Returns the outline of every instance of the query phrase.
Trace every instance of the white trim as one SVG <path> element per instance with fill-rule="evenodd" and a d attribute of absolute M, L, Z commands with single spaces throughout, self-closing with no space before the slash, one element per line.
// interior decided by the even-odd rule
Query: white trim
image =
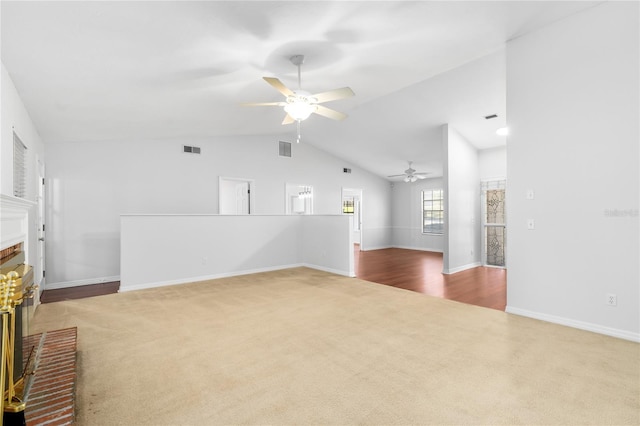
<path fill-rule="evenodd" d="M 154 282 L 131 285 L 124 287 L 121 285 L 119 292 L 125 292 L 153 288 L 166 286 L 186 284 L 191 283 L 218 279 L 244 275 L 288 269 L 306 266 L 303 264 L 291 264 L 265 268 L 261 268 L 249 270 L 237 271 L 226 273 L 208 275 L 176 279 L 158 282 Z"/>
<path fill-rule="evenodd" d="M 4 249 L 21 242 L 24 243 L 23 249 L 27 252 L 29 251 L 29 213 L 32 207 L 36 206 L 35 202 L 21 198 L 2 194 L 0 194 L 0 249 Z"/>
<path fill-rule="evenodd" d="M 135 285 L 121 286 L 119 292 L 126 292 L 144 289 L 167 286 L 184 284 L 196 282 L 212 280 L 250 274 L 274 271 L 304 266 L 301 264 L 293 264 L 291 265 L 284 265 L 272 267 L 230 272 L 228 273 L 215 274 L 202 276 L 183 278 L 158 282 L 154 282 L 138 284 Z"/>
<path fill-rule="evenodd" d="M 300 265 L 306 267 L 313 269 L 331 273 L 348 277 L 352 277 L 352 278 L 356 277 L 355 273 L 352 274 L 347 271 L 336 270 L 336 269 L 319 266 L 317 265 L 304 263 L 304 264 Z"/>
<path fill-rule="evenodd" d="M 443 270 L 442 274 L 452 274 L 463 271 L 469 269 L 482 266 L 481 262 L 475 262 L 468 264 L 454 268 L 447 270 L 448 271 Z"/>
<path fill-rule="evenodd" d="M 527 317 L 552 323 L 579 329 L 635 342 L 640 342 L 640 333 L 636 333 L 624 330 L 617 329 L 600 325 L 547 314 L 531 311 L 524 309 L 507 306 L 505 312 L 516 315 Z"/>
<path fill-rule="evenodd" d="M 423 251 L 430 252 L 443 253 L 443 249 L 429 248 L 421 247 L 405 246 L 399 245 L 395 245 L 391 247 L 393 248 L 406 249 L 410 250 Z"/>
<path fill-rule="evenodd" d="M 307 267 L 311 269 L 321 270 L 327 272 L 350 277 L 355 277 L 355 275 L 351 276 L 348 272 L 335 270 L 330 268 L 325 268 L 320 266 L 302 263 L 302 264 L 283 265 L 274 267 L 262 268 L 240 271 L 236 271 L 228 273 L 178 279 L 159 282 L 146 283 L 120 288 L 119 292 L 126 292 L 146 289 L 166 286 L 187 284 L 190 283 L 206 281 L 237 276 L 281 270 L 303 267 Z"/>
<path fill-rule="evenodd" d="M 361 243 L 360 247 L 360 251 L 368 251 L 379 250 L 393 248 L 395 247 L 393 245 L 377 246 L 363 248 Z"/>
<path fill-rule="evenodd" d="M 0 199 L 4 207 L 25 208 L 29 208 L 36 205 L 36 202 L 34 201 L 4 194 L 0 194 Z"/>
<path fill-rule="evenodd" d="M 46 283 L 45 290 L 50 290 L 68 288 L 89 285 L 106 283 L 111 282 L 120 281 L 120 276 L 111 276 L 107 277 L 102 277 L 87 279 L 71 281 L 54 283 Z"/>

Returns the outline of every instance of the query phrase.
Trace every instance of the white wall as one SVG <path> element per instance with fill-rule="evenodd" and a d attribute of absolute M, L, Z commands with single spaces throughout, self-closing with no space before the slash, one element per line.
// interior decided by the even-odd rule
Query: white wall
<path fill-rule="evenodd" d="M 27 210 L 27 233 L 25 245 L 27 257 L 26 262 L 34 267 L 34 277 L 38 278 L 42 276 L 37 259 L 38 255 L 37 250 L 37 209 L 36 200 L 38 192 L 38 161 L 44 161 L 44 147 L 41 139 L 6 69 L 2 63 L 0 75 L 0 193 L 5 197 L 13 198 L 13 131 L 17 134 L 26 147 L 27 183 L 25 200 L 29 203 L 21 203 Z M 41 281 L 35 284 L 43 284 Z"/>
<path fill-rule="evenodd" d="M 507 53 L 507 86 L 510 135 L 508 141 L 507 213 L 509 222 L 508 243 L 509 268 L 507 311 L 640 341 L 639 246 L 639 86 L 639 4 L 635 2 L 607 2 L 510 42 Z M 606 306 L 607 293 L 617 293 L 617 307 Z M 535 230 L 527 230 L 527 221 L 535 219 Z M 528 188 L 534 190 L 534 199 L 525 199 Z"/>
<path fill-rule="evenodd" d="M 444 167 L 445 225 L 443 267 L 444 274 L 454 273 L 480 265 L 480 192 L 477 150 L 461 135 L 447 124 L 442 126 L 443 133 Z"/>
<path fill-rule="evenodd" d="M 253 273 L 299 266 L 306 266 L 353 277 L 353 248 L 348 217 L 340 215 L 303 215 L 124 215 L 121 218 L 121 291 L 125 291 Z"/>
<path fill-rule="evenodd" d="M 346 215 L 306 215 L 301 217 L 300 223 L 303 231 L 299 235 L 301 253 L 300 258 L 304 265 L 329 272 L 355 277 L 352 223 L 351 217 Z"/>
<path fill-rule="evenodd" d="M 444 189 L 443 179 L 440 177 L 421 180 L 414 183 L 396 182 L 393 184 L 391 197 L 392 211 L 393 241 L 394 247 L 439 252 L 443 252 L 444 242 L 444 235 L 422 234 L 422 210 L 421 191 L 431 189 Z"/>
<path fill-rule="evenodd" d="M 506 179 L 507 173 L 507 159 L 506 146 L 480 150 L 478 152 L 478 162 L 480 181 L 492 180 L 501 180 Z"/>
<path fill-rule="evenodd" d="M 1 142 L 0 147 L 0 193 L 13 197 L 13 132 L 15 132 L 27 148 L 26 155 L 27 168 L 31 172 L 27 177 L 27 195 L 25 199 L 36 202 L 37 192 L 37 166 L 36 159 L 44 160 L 44 146 L 38 132 L 33 123 L 4 65 L 1 66 L 0 83 L 1 105 L 0 138 Z"/>
<path fill-rule="evenodd" d="M 206 140 L 191 140 L 119 141 L 96 143 L 51 143 L 46 146 L 48 174 L 52 183 L 51 214 L 47 249 L 52 261 L 47 272 L 49 288 L 95 283 L 117 279 L 120 274 L 120 214 L 218 214 L 218 176 L 255 179 L 255 214 L 285 214 L 285 183 L 301 182 L 314 187 L 314 214 L 341 214 L 341 187 L 363 188 L 363 247 L 390 246 L 390 189 L 387 181 L 303 143 L 292 145 L 292 158 L 278 157 L 278 137 L 229 137 Z M 182 144 L 200 146 L 202 155 L 182 154 Z M 352 174 L 343 174 L 343 166 L 352 168 Z"/>

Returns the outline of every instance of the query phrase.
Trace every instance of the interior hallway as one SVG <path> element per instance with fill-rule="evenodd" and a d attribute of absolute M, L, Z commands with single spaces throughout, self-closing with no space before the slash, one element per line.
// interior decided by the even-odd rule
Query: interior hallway
<path fill-rule="evenodd" d="M 354 257 L 354 265 L 356 277 L 365 280 L 409 290 L 425 294 L 498 310 L 504 311 L 506 306 L 506 269 L 487 267 L 479 267 L 448 275 L 442 274 L 443 262 L 443 257 L 442 253 L 394 248 L 366 251 L 361 251 L 356 243 Z"/>

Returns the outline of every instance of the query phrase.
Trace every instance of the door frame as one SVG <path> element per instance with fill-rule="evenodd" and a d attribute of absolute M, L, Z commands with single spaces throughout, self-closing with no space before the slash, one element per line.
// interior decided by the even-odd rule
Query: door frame
<path fill-rule="evenodd" d="M 38 187 L 36 198 L 37 202 L 36 218 L 37 234 L 36 254 L 37 258 L 36 273 L 37 274 L 34 278 L 34 282 L 39 286 L 40 292 L 44 291 L 46 284 L 46 220 L 47 209 L 46 206 L 46 188 L 45 165 L 40 158 L 36 156 Z M 39 304 L 39 296 L 35 303 Z"/>
<path fill-rule="evenodd" d="M 352 235 L 358 232 L 359 234 L 359 239 L 353 238 L 354 243 L 358 243 L 361 250 L 363 249 L 364 234 L 363 219 L 363 191 L 361 188 L 341 187 L 340 214 L 345 214 L 342 209 L 343 203 L 345 197 L 350 195 L 358 197 L 358 205 L 357 210 L 354 202 L 354 220 L 356 217 L 356 209 L 358 213 L 357 219 L 358 219 L 359 230 L 352 229 Z"/>
<path fill-rule="evenodd" d="M 221 207 L 223 204 L 223 186 L 225 182 L 247 183 L 249 192 L 248 203 L 248 214 L 255 214 L 255 179 L 241 178 L 219 176 L 218 189 L 218 214 L 226 214 L 221 212 Z"/>

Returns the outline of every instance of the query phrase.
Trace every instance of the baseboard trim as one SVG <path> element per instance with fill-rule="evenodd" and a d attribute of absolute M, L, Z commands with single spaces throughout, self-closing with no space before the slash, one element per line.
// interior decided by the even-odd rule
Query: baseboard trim
<path fill-rule="evenodd" d="M 291 264 L 289 265 L 283 265 L 265 268 L 261 268 L 224 273 L 201 276 L 182 278 L 173 280 L 145 283 L 140 284 L 128 285 L 121 283 L 119 291 L 122 292 L 126 292 L 159 287 L 184 284 L 211 280 L 236 276 L 265 272 L 308 266 L 304 264 Z"/>
<path fill-rule="evenodd" d="M 101 284 L 111 282 L 120 281 L 120 276 L 111 276 L 107 277 L 102 277 L 87 279 L 71 281 L 54 283 L 46 283 L 44 289 L 45 290 L 51 290 L 68 288 L 89 285 L 97 284 Z"/>
<path fill-rule="evenodd" d="M 302 265 L 302 266 L 318 270 L 348 277 L 355 277 L 355 273 L 351 274 L 350 272 L 346 271 L 339 270 L 331 268 L 324 267 L 312 264 L 306 264 L 306 263 Z"/>
<path fill-rule="evenodd" d="M 443 274 L 451 274 L 474 268 L 481 266 L 481 262 L 476 262 L 454 268 L 448 269 L 450 270 L 443 271 Z"/>
<path fill-rule="evenodd" d="M 430 248 L 418 247 L 408 246 L 394 245 L 393 248 L 406 249 L 410 250 L 423 251 L 430 252 L 443 253 L 443 250 L 441 249 Z"/>
<path fill-rule="evenodd" d="M 363 247 L 361 243 L 360 245 L 361 251 L 369 251 L 385 249 L 392 248 L 394 247 L 390 245 L 389 246 L 385 245 L 386 246 L 369 246 Z"/>
<path fill-rule="evenodd" d="M 579 329 L 605 335 L 631 341 L 640 343 L 640 333 L 636 333 L 595 324 L 571 319 L 548 314 L 541 313 L 513 307 L 507 306 L 505 310 L 506 313 L 527 317 L 552 323 Z"/>

